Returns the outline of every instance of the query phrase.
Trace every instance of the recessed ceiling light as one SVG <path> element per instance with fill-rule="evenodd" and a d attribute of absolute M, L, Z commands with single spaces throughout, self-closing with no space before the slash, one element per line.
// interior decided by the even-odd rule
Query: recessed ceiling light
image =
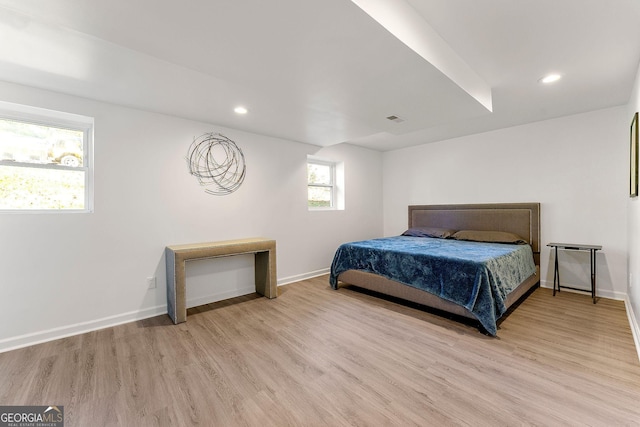
<path fill-rule="evenodd" d="M 234 107 L 234 112 L 238 114 L 247 114 L 248 110 L 245 107 L 239 106 L 235 108 Z"/>
<path fill-rule="evenodd" d="M 549 74 L 543 77 L 539 80 L 541 83 L 548 84 L 553 83 L 561 79 L 563 77 L 559 74 L 554 74 L 556 73 L 552 74 Z"/>

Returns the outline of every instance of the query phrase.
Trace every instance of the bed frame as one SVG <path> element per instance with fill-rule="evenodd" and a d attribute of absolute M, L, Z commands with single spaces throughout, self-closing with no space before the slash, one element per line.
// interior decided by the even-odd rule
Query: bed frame
<path fill-rule="evenodd" d="M 505 304 L 509 308 L 540 282 L 540 203 L 509 203 L 507 204 L 469 204 L 447 205 L 414 205 L 408 207 L 408 227 L 435 227 L 459 230 L 476 230 L 501 231 L 513 233 L 525 239 L 532 247 L 537 272 L 522 283 L 507 296 Z M 345 284 L 353 285 L 468 318 L 477 320 L 475 316 L 465 308 L 425 291 L 390 280 L 372 273 L 354 270 L 349 270 L 339 275 L 338 279 Z"/>

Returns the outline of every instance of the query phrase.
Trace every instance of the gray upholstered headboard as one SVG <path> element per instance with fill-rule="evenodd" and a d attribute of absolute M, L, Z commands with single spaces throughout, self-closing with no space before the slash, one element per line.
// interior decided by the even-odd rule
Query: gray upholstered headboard
<path fill-rule="evenodd" d="M 539 264 L 540 240 L 540 203 L 506 203 L 504 204 L 470 204 L 436 205 L 415 205 L 409 206 L 408 211 L 409 216 L 408 221 L 409 228 L 423 226 L 438 227 L 459 230 L 487 230 L 511 232 L 527 240 L 532 247 L 536 264 Z"/>

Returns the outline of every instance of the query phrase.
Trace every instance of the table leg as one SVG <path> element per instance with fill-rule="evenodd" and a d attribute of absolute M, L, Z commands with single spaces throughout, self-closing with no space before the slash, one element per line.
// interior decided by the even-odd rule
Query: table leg
<path fill-rule="evenodd" d="M 591 291 L 593 303 L 594 305 L 596 302 L 596 251 L 592 249 L 591 251 Z"/>
<path fill-rule="evenodd" d="M 554 275 L 553 296 L 555 296 L 556 292 L 556 287 L 557 285 L 557 290 L 559 293 L 560 289 L 559 268 L 558 263 L 558 248 L 556 245 L 555 250 L 554 272 Z"/>

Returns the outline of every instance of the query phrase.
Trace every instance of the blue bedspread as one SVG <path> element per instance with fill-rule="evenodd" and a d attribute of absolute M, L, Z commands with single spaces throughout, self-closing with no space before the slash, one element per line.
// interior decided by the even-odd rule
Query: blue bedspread
<path fill-rule="evenodd" d="M 444 299 L 465 307 L 474 314 L 488 333 L 495 336 L 497 331 L 496 321 L 506 312 L 504 301 L 509 292 L 536 272 L 532 251 L 530 245 L 516 245 L 496 243 L 484 243 L 421 237 L 397 236 L 343 244 L 337 250 L 331 267 L 330 282 L 333 289 L 337 289 L 338 275 L 346 270 L 359 270 L 377 274 L 398 282 L 430 292 Z"/>

